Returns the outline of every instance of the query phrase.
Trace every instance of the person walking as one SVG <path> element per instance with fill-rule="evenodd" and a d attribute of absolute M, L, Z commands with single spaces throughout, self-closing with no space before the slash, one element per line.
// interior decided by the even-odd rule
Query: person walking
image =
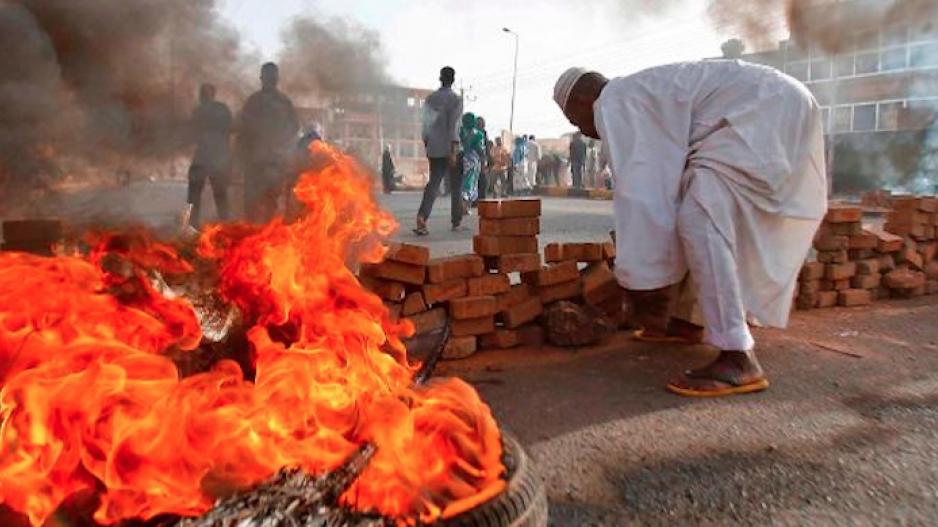
<path fill-rule="evenodd" d="M 514 143 L 514 147 L 512 152 L 511 179 L 511 195 L 515 195 L 522 194 L 526 188 L 525 136 L 520 136 L 515 138 Z"/>
<path fill-rule="evenodd" d="M 582 133 L 576 131 L 571 139 L 570 146 L 570 166 L 572 174 L 572 181 L 573 187 L 579 189 L 583 187 L 583 175 L 586 163 L 587 153 L 587 145 L 583 138 Z"/>
<path fill-rule="evenodd" d="M 439 78 L 441 87 L 425 99 L 423 119 L 423 140 L 430 167 L 430 174 L 416 218 L 416 226 L 412 231 L 419 236 L 429 234 L 427 223 L 440 188 L 441 181 L 445 179 L 450 180 L 451 206 L 451 223 L 454 230 L 459 228 L 462 218 L 462 212 L 459 173 L 455 166 L 457 152 L 460 146 L 458 131 L 463 106 L 462 100 L 452 89 L 455 79 L 455 70 L 448 66 L 441 69 Z"/>
<path fill-rule="evenodd" d="M 482 134 L 484 138 L 483 148 L 484 152 L 482 159 L 482 164 L 478 180 L 477 200 L 486 199 L 486 192 L 489 185 L 488 181 L 491 161 L 491 156 L 490 152 L 491 144 L 486 127 L 486 123 L 484 117 L 476 116 L 476 127 Z M 475 201 L 470 205 L 475 207 Z"/>
<path fill-rule="evenodd" d="M 197 228 L 200 223 L 201 199 L 205 183 L 210 182 L 218 219 L 222 221 L 228 220 L 230 215 L 228 193 L 231 165 L 230 137 L 232 125 L 232 115 L 227 105 L 216 100 L 216 90 L 212 84 L 203 84 L 200 88 L 199 97 L 200 103 L 193 111 L 191 125 L 197 147 L 188 171 L 188 186 L 187 201 L 191 206 L 189 221 L 190 225 Z"/>
<path fill-rule="evenodd" d="M 490 171 L 489 192 L 491 196 L 499 198 L 507 196 L 509 187 L 508 177 L 509 167 L 511 160 L 511 156 L 504 147 L 501 137 L 496 137 L 494 144 L 491 149 L 491 159 L 492 159 Z"/>
<path fill-rule="evenodd" d="M 526 143 L 525 157 L 527 168 L 527 173 L 526 177 L 527 183 L 527 188 L 532 189 L 541 183 L 539 179 L 539 164 L 541 157 L 541 148 L 534 135 L 530 135 Z"/>
<path fill-rule="evenodd" d="M 392 150 L 392 144 L 387 144 L 383 152 L 382 157 L 381 171 L 382 177 L 382 185 L 384 194 L 390 194 L 394 189 L 395 166 L 391 148 Z"/>
<path fill-rule="evenodd" d="M 479 179 L 485 154 L 484 147 L 485 136 L 477 127 L 477 119 L 472 112 L 465 114 L 462 119 L 462 127 L 460 132 L 462 173 L 462 200 L 463 214 L 468 214 L 470 206 L 478 199 Z"/>

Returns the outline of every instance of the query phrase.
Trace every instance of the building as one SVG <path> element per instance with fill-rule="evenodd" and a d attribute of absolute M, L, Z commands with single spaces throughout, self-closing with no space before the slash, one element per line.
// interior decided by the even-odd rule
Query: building
<path fill-rule="evenodd" d="M 334 96 L 318 103 L 319 108 L 304 108 L 299 111 L 305 120 L 317 120 L 323 125 L 326 139 L 355 155 L 368 166 L 378 171 L 384 146 L 390 144 L 397 169 L 407 186 L 422 186 L 427 182 L 429 169 L 422 140 L 422 111 L 424 100 L 432 91 L 423 89 L 394 86 L 383 86 L 379 88 Z"/>
<path fill-rule="evenodd" d="M 929 10 L 933 15 L 922 17 L 922 10 L 911 10 L 907 13 L 891 13 L 885 24 L 881 18 L 862 15 L 894 3 L 883 0 L 856 0 L 826 5 L 812 16 L 831 23 L 830 31 L 839 31 L 837 21 L 850 21 L 850 30 L 838 35 L 838 51 L 831 53 L 814 46 L 799 45 L 797 37 L 780 43 L 777 49 L 742 55 L 742 59 L 775 67 L 804 82 L 814 94 L 822 107 L 835 192 L 855 192 L 877 187 L 912 187 L 931 184 L 926 180 L 935 176 L 937 166 L 929 161 L 938 144 L 938 132 L 935 128 L 938 115 L 938 10 Z"/>

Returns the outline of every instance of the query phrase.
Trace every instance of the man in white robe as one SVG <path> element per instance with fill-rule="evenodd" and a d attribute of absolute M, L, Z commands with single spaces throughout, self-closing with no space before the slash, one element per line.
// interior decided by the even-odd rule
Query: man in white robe
<path fill-rule="evenodd" d="M 761 391 L 770 385 L 754 354 L 754 343 L 747 320 L 775 327 L 786 327 L 799 271 L 827 206 L 822 117 L 817 102 L 802 84 L 774 69 L 738 61 L 722 60 L 665 65 L 611 80 L 597 73 L 574 68 L 564 73 L 555 86 L 555 99 L 571 122 L 588 136 L 601 140 L 615 180 L 614 206 L 617 247 L 615 275 L 628 292 L 645 330 L 636 336 L 652 341 L 704 341 L 722 351 L 717 359 L 703 368 L 685 372 L 667 384 L 671 391 L 686 396 L 713 396 Z M 681 283 L 677 305 L 669 304 L 669 292 L 676 290 Z M 693 324 L 702 315 L 703 333 Z"/>

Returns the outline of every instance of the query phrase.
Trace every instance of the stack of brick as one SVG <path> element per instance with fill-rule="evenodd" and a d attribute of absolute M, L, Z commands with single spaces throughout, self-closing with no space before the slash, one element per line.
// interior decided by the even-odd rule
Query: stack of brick
<path fill-rule="evenodd" d="M 879 240 L 876 234 L 864 229 L 862 223 L 862 210 L 859 206 L 843 205 L 831 205 L 814 239 L 814 248 L 817 252 L 817 261 L 807 263 L 800 273 L 795 304 L 800 310 L 838 305 L 847 307 L 871 304 L 880 286 L 880 275 L 877 249 Z"/>
<path fill-rule="evenodd" d="M 483 200 L 478 203 L 479 223 L 479 234 L 473 238 L 474 252 L 484 260 L 486 274 L 477 278 L 475 287 L 470 283 L 469 298 L 477 298 L 476 302 L 484 302 L 478 297 L 486 297 L 485 304 L 495 316 L 489 331 L 480 335 L 479 346 L 486 349 L 504 349 L 518 346 L 522 344 L 535 345 L 543 341 L 543 331 L 535 322 L 543 311 L 543 302 L 537 290 L 528 282 L 511 278 L 538 272 L 541 268 L 541 257 L 539 252 L 538 237 L 540 230 L 541 203 L 539 199 L 520 199 L 516 200 Z M 463 300 L 468 305 L 471 300 Z"/>
<path fill-rule="evenodd" d="M 62 242 L 64 235 L 63 223 L 59 220 L 14 220 L 2 222 L 3 243 L 0 249 L 7 251 L 19 251 L 48 256 L 52 256 L 54 246 Z"/>
<path fill-rule="evenodd" d="M 363 265 L 360 272 L 360 279 L 364 287 L 383 299 L 394 320 L 400 317 L 411 317 L 425 312 L 429 309 L 423 293 L 422 288 L 428 274 L 429 256 L 429 248 L 421 246 L 395 243 L 391 245 L 382 263 Z M 434 330 L 433 326 L 418 328 L 424 332 Z"/>
<path fill-rule="evenodd" d="M 938 198 L 924 198 L 912 196 L 893 196 L 890 201 L 891 211 L 887 213 L 886 222 L 884 226 L 884 231 L 918 242 L 929 242 L 936 239 L 936 226 L 938 226 Z"/>
<path fill-rule="evenodd" d="M 887 215 L 884 230 L 904 239 L 894 255 L 895 269 L 889 271 L 884 277 L 884 284 L 893 297 L 905 298 L 938 293 L 938 262 L 935 261 L 938 245 L 935 240 L 938 227 L 938 198 L 930 197 L 894 196 L 891 200 L 891 210 Z"/>
<path fill-rule="evenodd" d="M 615 245 L 611 242 L 600 243 L 553 243 L 545 246 L 545 261 L 561 269 L 574 263 L 574 269 L 579 268 L 577 283 L 571 273 L 571 281 L 562 287 L 556 285 L 562 292 L 564 287 L 570 296 L 553 300 L 581 300 L 586 304 L 599 308 L 608 315 L 617 326 L 626 322 L 622 308 L 623 294 L 613 273 L 615 254 Z"/>

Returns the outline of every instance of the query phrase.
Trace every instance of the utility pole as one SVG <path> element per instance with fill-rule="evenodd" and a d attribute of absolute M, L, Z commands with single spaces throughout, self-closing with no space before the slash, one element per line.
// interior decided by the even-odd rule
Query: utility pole
<path fill-rule="evenodd" d="M 515 109 L 517 80 L 518 60 L 520 38 L 517 33 L 506 27 L 501 30 L 515 37 L 515 45 L 514 62 L 512 86 L 511 109 L 510 116 L 509 131 L 513 137 L 513 125 Z"/>

